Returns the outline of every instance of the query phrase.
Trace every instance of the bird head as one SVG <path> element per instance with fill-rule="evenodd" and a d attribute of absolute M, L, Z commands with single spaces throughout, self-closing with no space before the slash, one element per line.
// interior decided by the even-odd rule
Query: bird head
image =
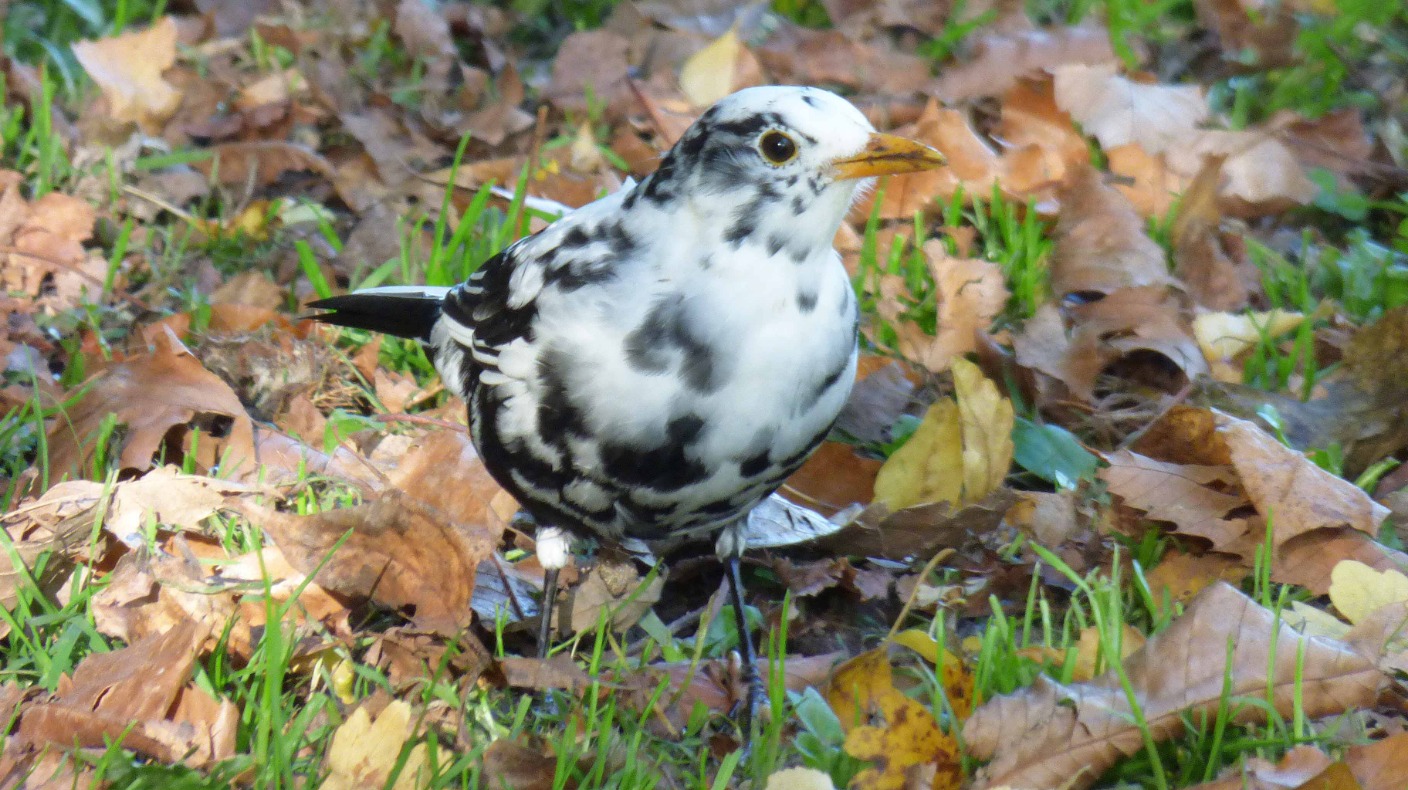
<path fill-rule="evenodd" d="M 655 172 L 642 186 L 644 196 L 657 202 L 684 201 L 707 215 L 721 214 L 723 239 L 736 245 L 755 239 L 764 244 L 798 236 L 821 240 L 829 250 L 830 241 L 860 188 L 879 176 L 931 169 L 944 163 L 943 157 L 927 145 L 898 136 L 878 133 L 861 112 L 837 94 L 811 87 L 767 86 L 744 89 L 717 102 L 688 129 Z"/>

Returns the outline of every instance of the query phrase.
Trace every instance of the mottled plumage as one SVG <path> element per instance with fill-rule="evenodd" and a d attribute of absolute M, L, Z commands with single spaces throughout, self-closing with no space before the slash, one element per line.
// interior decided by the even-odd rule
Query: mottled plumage
<path fill-rule="evenodd" d="M 850 389 L 856 362 L 856 297 L 831 242 L 861 182 L 870 176 L 922 169 L 938 163 L 937 154 L 916 143 L 878 134 L 855 108 L 834 94 L 811 88 L 769 87 L 740 91 L 706 111 L 643 182 L 579 209 L 485 262 L 468 281 L 452 289 L 380 288 L 313 304 L 332 311 L 317 319 L 425 339 L 446 386 L 469 403 L 471 432 L 488 469 L 541 524 L 618 539 L 721 533 L 720 554 L 735 555 L 744 548 L 729 529 L 801 464 L 827 433 Z"/>

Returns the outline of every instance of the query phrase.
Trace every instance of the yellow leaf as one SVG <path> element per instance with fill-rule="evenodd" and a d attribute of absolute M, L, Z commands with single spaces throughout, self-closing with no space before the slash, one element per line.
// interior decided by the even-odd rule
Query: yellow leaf
<path fill-rule="evenodd" d="M 826 773 L 815 769 L 800 767 L 794 767 L 781 770 L 771 774 L 768 778 L 765 790 L 835 790 L 834 784 Z"/>
<path fill-rule="evenodd" d="M 1072 674 L 1072 680 L 1079 682 L 1088 681 L 1110 667 L 1102 654 L 1100 631 L 1093 626 L 1082 630 L 1078 641 Z M 1143 634 L 1128 624 L 1124 624 L 1120 641 L 1120 658 L 1126 658 L 1143 646 L 1146 640 Z"/>
<path fill-rule="evenodd" d="M 1328 613 L 1322 610 L 1299 601 L 1294 601 L 1289 609 L 1283 610 L 1282 615 L 1283 621 L 1307 636 L 1315 636 L 1340 640 L 1344 639 L 1350 630 L 1351 626 Z"/>
<path fill-rule="evenodd" d="M 972 710 L 975 690 L 975 679 L 959 657 L 944 649 L 925 631 L 918 629 L 908 629 L 895 635 L 891 641 L 913 650 L 941 671 L 940 683 L 954 715 L 960 720 L 965 719 Z"/>
<path fill-rule="evenodd" d="M 1331 572 L 1330 598 L 1336 609 L 1351 622 L 1358 624 L 1379 608 L 1394 603 L 1408 601 L 1408 577 L 1396 570 L 1376 571 L 1366 564 L 1352 560 L 1344 560 L 1335 565 Z"/>
<path fill-rule="evenodd" d="M 1221 312 L 1200 314 L 1193 319 L 1193 332 L 1203 356 L 1221 380 L 1230 380 L 1227 376 L 1235 376 L 1235 380 L 1241 382 L 1242 366 L 1233 362 L 1235 358 L 1255 346 L 1261 337 L 1275 338 L 1293 330 L 1301 324 L 1304 318 L 1303 314 L 1278 309 L 1267 312 L 1250 312 L 1241 314 Z"/>
<path fill-rule="evenodd" d="M 976 365 L 964 359 L 955 359 L 952 366 L 962 429 L 963 503 L 971 503 L 981 500 L 1002 484 L 1011 466 L 1013 454 L 1012 431 L 1015 419 L 1013 406 L 1009 400 L 1001 396 L 995 384 L 984 376 Z"/>
<path fill-rule="evenodd" d="M 932 502 L 957 503 L 961 495 L 963 476 L 963 451 L 959 407 L 953 400 L 943 399 L 931 405 L 914 434 L 881 467 L 875 481 L 875 500 L 884 504 L 892 511 L 918 504 Z"/>
<path fill-rule="evenodd" d="M 826 698 L 844 728 L 848 731 L 860 724 L 868 723 L 871 711 L 879 709 L 878 700 L 887 693 L 894 693 L 887 648 L 881 647 L 862 654 L 847 661 L 837 668 L 828 685 Z"/>
<path fill-rule="evenodd" d="M 926 631 L 916 628 L 903 631 L 896 634 L 890 641 L 909 648 L 917 653 L 931 664 L 938 664 L 940 648 L 937 642 Z"/>
<path fill-rule="evenodd" d="M 680 77 L 680 85 L 683 93 L 696 106 L 701 107 L 711 105 L 734 91 L 735 70 L 742 43 L 733 28 L 691 56 L 683 65 Z"/>
<path fill-rule="evenodd" d="M 321 786 L 323 790 L 351 790 L 355 788 L 384 786 L 396 764 L 403 746 L 412 734 L 411 709 L 407 703 L 398 700 L 390 703 L 373 722 L 364 707 L 359 707 L 334 734 L 327 758 L 329 776 Z M 429 778 L 426 768 L 426 745 L 422 743 L 414 747 L 392 786 L 396 790 L 411 790 L 428 786 Z"/>

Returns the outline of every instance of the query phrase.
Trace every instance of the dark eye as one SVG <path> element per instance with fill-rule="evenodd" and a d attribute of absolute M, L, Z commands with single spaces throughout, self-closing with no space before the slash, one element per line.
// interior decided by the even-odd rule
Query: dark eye
<path fill-rule="evenodd" d="M 770 163 L 776 165 L 786 164 L 797 156 L 797 147 L 793 139 L 785 133 L 776 130 L 764 133 L 759 142 L 759 149 L 766 160 Z"/>

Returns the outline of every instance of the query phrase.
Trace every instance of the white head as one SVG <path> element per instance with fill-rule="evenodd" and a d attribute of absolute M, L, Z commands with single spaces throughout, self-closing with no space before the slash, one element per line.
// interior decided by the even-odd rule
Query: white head
<path fill-rule="evenodd" d="M 831 92 L 809 87 L 767 86 L 744 89 L 725 98 L 703 113 L 662 161 L 660 168 L 639 186 L 637 197 L 665 207 L 686 200 L 695 210 L 722 220 L 721 239 L 732 244 L 756 243 L 800 250 L 829 244 L 861 184 L 876 176 L 934 168 L 943 161 L 939 154 L 923 144 L 878 132 L 852 104 Z"/>

